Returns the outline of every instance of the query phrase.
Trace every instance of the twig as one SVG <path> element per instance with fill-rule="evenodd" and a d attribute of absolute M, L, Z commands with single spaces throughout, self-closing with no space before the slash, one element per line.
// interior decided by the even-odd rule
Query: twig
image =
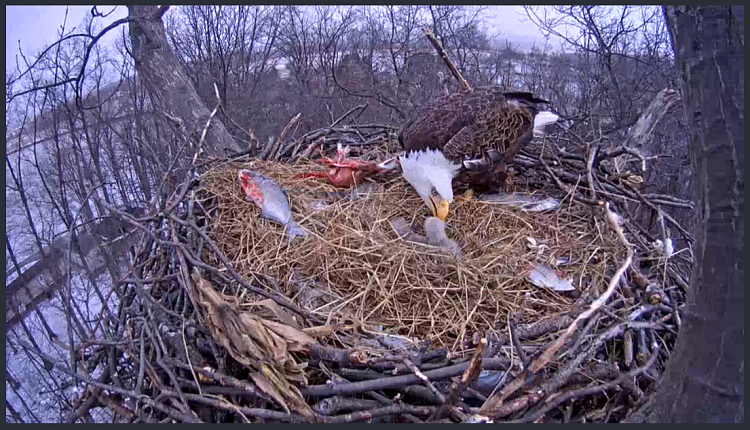
<path fill-rule="evenodd" d="M 542 355 L 531 364 L 530 369 L 534 374 L 551 361 L 554 355 L 563 345 L 566 340 L 574 333 L 577 328 L 578 324 L 589 317 L 609 300 L 620 280 L 623 274 L 631 264 L 633 256 L 633 251 L 632 247 L 625 237 L 617 214 L 611 211 L 608 204 L 605 207 L 606 218 L 609 226 L 614 229 L 621 242 L 627 247 L 627 255 L 626 259 L 611 278 L 606 291 L 590 305 L 589 309 L 578 316 L 561 337 L 556 340 L 551 346 L 546 349 Z"/>
<path fill-rule="evenodd" d="M 181 332 L 185 353 L 186 358 L 188 361 L 189 367 L 199 392 L 199 394 L 203 394 L 198 378 L 192 364 L 190 360 L 190 354 L 188 350 L 186 337 L 185 334 L 185 321 L 183 316 L 182 328 Z"/>
<path fill-rule="evenodd" d="M 441 404 L 445 404 L 446 401 L 443 395 L 434 386 L 430 381 L 428 377 L 417 368 L 408 358 L 404 358 L 403 362 L 411 371 L 415 375 L 421 380 L 422 384 L 426 386 L 437 398 Z"/>
<path fill-rule="evenodd" d="M 313 410 L 317 413 L 328 416 L 334 415 L 342 411 L 357 411 L 371 409 L 379 406 L 379 402 L 372 400 L 349 398 L 338 396 L 337 396 L 321 400 L 320 402 L 313 406 Z"/>
<path fill-rule="evenodd" d="M 423 32 L 433 46 L 452 74 L 464 91 L 469 92 L 473 91 L 473 89 L 460 73 L 439 42 L 428 28 L 423 28 Z"/>
<path fill-rule="evenodd" d="M 501 405 L 494 409 L 488 416 L 494 419 L 505 417 L 536 403 L 543 397 L 540 394 L 533 392 L 519 397 Z"/>
<path fill-rule="evenodd" d="M 527 369 L 529 365 L 529 360 L 525 352 L 518 336 L 517 322 L 515 318 L 510 318 L 508 325 L 510 334 L 513 344 L 515 350 L 521 362 L 523 371 Z"/>
<path fill-rule="evenodd" d="M 394 405 L 394 402 L 385 396 L 373 391 L 363 393 L 381 404 L 388 406 Z M 340 399 L 338 400 L 332 400 L 333 405 L 326 403 L 327 399 L 322 401 L 317 405 L 327 405 L 333 408 L 348 404 L 347 399 L 340 397 L 336 397 L 332 399 Z M 349 381 L 325 369 L 325 373 L 329 375 L 336 383 L 349 383 Z M 414 423 L 422 423 L 422 420 L 408 413 L 401 414 L 399 415 L 408 421 Z M 337 411 L 326 415 L 331 415 L 339 411 Z M 357 410 L 350 407 L 350 410 Z M 358 407 L 363 403 L 361 403 L 355 407 Z M 341 408 L 337 409 L 341 411 Z M 331 409 L 324 409 L 327 410 Z"/>
<path fill-rule="evenodd" d="M 593 356 L 608 340 L 621 336 L 626 328 L 631 328 L 636 329 L 640 323 L 625 322 L 621 322 L 613 325 L 606 330 L 595 339 L 588 348 L 569 360 L 557 370 L 554 376 L 544 381 L 538 388 L 538 390 L 547 393 L 554 391 L 565 385 L 569 378 L 575 373 L 577 368 L 588 358 Z M 649 322 L 644 324 L 652 326 Z"/>
<path fill-rule="evenodd" d="M 588 152 L 586 165 L 586 169 L 587 177 L 590 189 L 590 197 L 593 201 L 597 199 L 593 178 L 593 164 L 597 154 L 598 150 L 598 145 L 595 141 L 588 146 Z"/>
<path fill-rule="evenodd" d="M 270 403 L 272 403 L 271 399 L 260 391 L 252 384 L 221 373 L 193 366 L 178 362 L 173 363 L 178 367 L 187 370 L 198 373 L 205 377 L 212 379 L 222 385 L 232 387 L 236 389 L 244 394 L 265 400 Z"/>
<path fill-rule="evenodd" d="M 522 364 L 523 371 L 527 369 L 529 365 L 529 360 L 520 341 L 520 338 L 518 334 L 518 325 L 525 306 L 526 300 L 529 295 L 529 292 L 523 296 L 521 304 L 518 311 L 513 314 L 512 318 L 510 318 L 508 322 L 509 332 L 512 342 Z"/>
<path fill-rule="evenodd" d="M 323 136 L 317 139 L 310 144 L 301 154 L 302 155 L 298 155 L 298 158 L 310 158 L 315 149 L 319 148 L 324 142 L 325 144 L 326 138 Z"/>
<path fill-rule="evenodd" d="M 421 379 L 412 374 L 398 376 L 364 381 L 347 384 L 340 384 L 332 386 L 326 385 L 314 385 L 300 388 L 301 393 L 306 396 L 321 397 L 362 393 L 362 392 L 396 388 L 421 383 Z M 432 381 L 437 381 L 446 379 L 461 374 L 470 366 L 470 362 L 465 362 L 449 366 L 434 370 L 422 372 Z M 507 370 L 507 359 L 487 358 L 482 361 L 482 367 L 487 370 Z"/>
<path fill-rule="evenodd" d="M 366 104 L 356 106 L 348 111 L 332 123 L 331 122 L 330 128 L 334 128 L 346 118 L 353 113 L 359 110 L 360 110 L 364 111 L 369 105 L 369 103 L 364 103 Z"/>
<path fill-rule="evenodd" d="M 290 119 L 290 120 L 283 129 L 276 141 L 271 144 L 270 147 L 259 156 L 260 159 L 264 159 L 273 160 L 278 159 L 278 153 L 284 138 L 291 128 L 301 117 L 301 113 L 299 113 Z"/>
<path fill-rule="evenodd" d="M 579 348 L 584 342 L 586 338 L 591 331 L 600 321 L 600 317 L 596 314 L 592 314 L 588 322 L 580 332 L 578 337 L 570 348 L 567 352 L 567 354 L 575 354 L 579 349 Z"/>
<path fill-rule="evenodd" d="M 431 417 L 431 420 L 440 419 L 446 412 L 450 411 L 453 406 L 458 400 L 459 397 L 470 383 L 476 380 L 482 369 L 482 356 L 487 344 L 487 338 L 482 338 L 476 348 L 467 368 L 463 373 L 459 381 L 454 381 L 451 383 L 448 401 L 444 403 L 435 416 Z"/>
<path fill-rule="evenodd" d="M 191 163 L 194 167 L 199 156 L 203 151 L 203 144 L 212 120 L 217 113 L 221 104 L 221 99 L 219 93 L 218 88 L 215 82 L 214 83 L 215 96 L 217 97 L 217 103 L 215 107 L 210 114 L 203 129 L 194 155 Z"/>
<path fill-rule="evenodd" d="M 406 404 L 395 404 L 395 405 L 364 411 L 350 413 L 350 414 L 332 417 L 325 419 L 325 423 L 348 423 L 358 421 L 366 420 L 381 416 L 400 415 L 406 414 L 426 416 L 432 413 L 435 409 L 435 407 L 429 406 L 414 406 Z"/>
<path fill-rule="evenodd" d="M 567 315 L 562 315 L 536 322 L 531 325 L 524 325 L 517 328 L 519 340 L 529 339 L 542 336 L 551 332 L 560 330 L 566 327 L 572 323 L 573 318 Z M 491 357 L 495 355 L 501 347 L 511 341 L 509 336 L 501 335 L 497 335 L 490 331 L 488 338 L 492 341 L 492 346 L 485 349 L 484 357 Z"/>
<path fill-rule="evenodd" d="M 240 412 L 249 417 L 269 419 L 284 422 L 298 423 L 309 422 L 299 414 L 282 412 L 259 408 L 239 407 L 227 401 L 198 395 L 185 392 L 184 396 L 189 400 L 233 412 Z M 175 397 L 179 394 L 173 390 L 166 389 L 161 391 L 164 396 Z"/>
<path fill-rule="evenodd" d="M 552 409 L 565 402 L 582 396 L 601 393 L 615 388 L 645 372 L 655 363 L 658 354 L 654 353 L 645 365 L 627 373 L 622 375 L 615 380 L 611 382 L 594 386 L 557 394 L 553 395 L 549 399 L 545 401 L 543 406 L 538 409 L 529 412 L 520 419 L 512 422 L 522 423 L 523 422 L 530 422 L 534 421 Z M 653 343 L 652 348 L 657 352 L 659 348 L 658 343 Z"/>
<path fill-rule="evenodd" d="M 624 335 L 624 343 L 623 347 L 624 351 L 624 363 L 627 369 L 631 368 L 633 361 L 633 346 L 634 348 L 632 330 L 627 330 Z"/>

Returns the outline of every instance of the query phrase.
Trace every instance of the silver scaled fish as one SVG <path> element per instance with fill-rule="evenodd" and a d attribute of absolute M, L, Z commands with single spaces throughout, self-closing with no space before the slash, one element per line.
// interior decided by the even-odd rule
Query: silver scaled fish
<path fill-rule="evenodd" d="M 308 232 L 296 223 L 293 218 L 286 194 L 282 188 L 270 178 L 256 172 L 246 169 L 238 170 L 238 179 L 245 195 L 245 199 L 256 204 L 261 210 L 261 216 L 286 227 L 286 232 L 289 236 L 289 240 L 295 237 L 303 237 L 308 236 Z"/>

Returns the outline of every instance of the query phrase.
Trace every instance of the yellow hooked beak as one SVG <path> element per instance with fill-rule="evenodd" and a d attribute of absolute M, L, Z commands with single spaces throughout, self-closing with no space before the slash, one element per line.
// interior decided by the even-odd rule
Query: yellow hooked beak
<path fill-rule="evenodd" d="M 434 216 L 438 218 L 442 221 L 445 221 L 449 212 L 449 202 L 436 195 L 434 195 L 429 197 L 430 204 L 430 208 Z"/>

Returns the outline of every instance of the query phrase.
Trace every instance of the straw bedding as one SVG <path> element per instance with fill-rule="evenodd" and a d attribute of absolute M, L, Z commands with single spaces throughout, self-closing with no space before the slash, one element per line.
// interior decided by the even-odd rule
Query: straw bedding
<path fill-rule="evenodd" d="M 529 264 L 535 261 L 553 267 L 557 258 L 567 258 L 570 264 L 557 268 L 561 274 L 571 277 L 578 290 L 596 296 L 603 289 L 625 251 L 609 229 L 594 223 L 590 207 L 564 199 L 559 209 L 548 213 L 527 213 L 502 205 L 457 197 L 447 221 L 447 235 L 459 244 L 462 254 L 457 257 L 443 249 L 404 241 L 393 230 L 390 221 L 401 215 L 420 233 L 428 211 L 416 193 L 400 175 L 389 175 L 369 182 L 367 192 L 351 199 L 352 191 L 334 188 L 321 179 L 298 179 L 295 175 L 321 168 L 308 162 L 293 164 L 254 160 L 246 163 L 227 163 L 213 167 L 201 175 L 200 202 L 207 211 L 207 231 L 238 273 L 246 279 L 269 276 L 275 280 L 281 293 L 331 323 L 360 323 L 392 333 L 430 341 L 458 354 L 474 333 L 492 329 L 505 330 L 508 313 L 517 309 L 526 293 L 523 321 L 534 322 L 570 311 L 577 295 L 540 289 L 525 279 Z M 245 200 L 235 175 L 240 168 L 254 169 L 272 178 L 287 191 L 295 219 L 310 235 L 287 243 L 282 226 L 262 218 L 258 207 Z M 529 237 L 536 241 L 537 248 L 532 247 Z M 242 297 L 248 302 L 258 297 Z"/>

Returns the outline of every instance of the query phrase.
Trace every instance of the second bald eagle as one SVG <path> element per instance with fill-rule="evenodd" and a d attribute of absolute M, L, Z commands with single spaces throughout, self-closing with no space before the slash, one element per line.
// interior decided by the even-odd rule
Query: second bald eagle
<path fill-rule="evenodd" d="M 401 128 L 397 137 L 405 152 L 398 159 L 404 177 L 414 188 L 436 217 L 445 220 L 453 195 L 452 183 L 455 178 L 469 184 L 504 183 L 506 175 L 506 164 L 522 147 L 530 142 L 534 133 L 557 121 L 558 116 L 548 111 L 541 111 L 539 105 L 550 103 L 527 92 L 507 92 L 496 86 L 477 87 L 471 92 L 455 93 L 437 98 Z"/>

